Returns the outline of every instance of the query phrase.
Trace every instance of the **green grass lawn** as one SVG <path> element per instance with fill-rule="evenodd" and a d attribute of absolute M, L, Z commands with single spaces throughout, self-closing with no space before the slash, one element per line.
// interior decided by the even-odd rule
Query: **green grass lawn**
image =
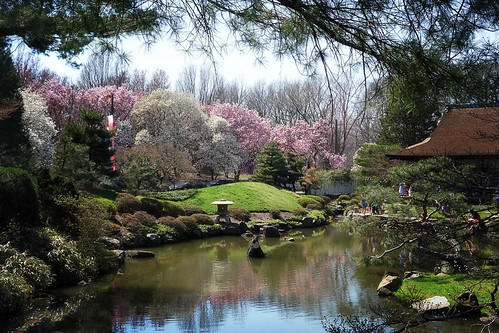
<path fill-rule="evenodd" d="M 487 279 L 480 278 L 472 275 L 462 274 L 457 274 L 441 276 L 426 273 L 415 279 L 404 281 L 402 287 L 394 294 L 400 299 L 404 301 L 411 302 L 417 301 L 436 296 L 445 296 L 452 305 L 454 301 L 462 292 L 470 290 L 476 294 L 480 304 L 483 304 L 491 301 L 491 293 L 494 289 L 494 282 L 493 278 Z"/>
<path fill-rule="evenodd" d="M 273 209 L 284 211 L 291 211 L 297 208 L 302 208 L 297 202 L 298 196 L 291 191 L 279 189 L 263 183 L 253 182 L 239 182 L 216 186 L 199 189 L 195 195 L 184 201 L 179 201 L 180 204 L 187 204 L 201 206 L 208 214 L 214 214 L 218 208 L 210 203 L 221 199 L 225 199 L 234 202 L 234 205 L 230 205 L 228 209 L 235 208 L 243 208 L 249 211 L 256 212 L 261 212 Z"/>

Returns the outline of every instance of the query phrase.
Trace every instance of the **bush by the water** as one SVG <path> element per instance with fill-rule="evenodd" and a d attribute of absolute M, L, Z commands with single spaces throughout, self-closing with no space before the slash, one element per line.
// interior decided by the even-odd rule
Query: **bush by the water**
<path fill-rule="evenodd" d="M 140 200 L 142 205 L 142 209 L 148 213 L 158 218 L 164 215 L 163 208 L 163 204 L 159 201 L 155 199 L 149 198 L 143 198 Z"/>
<path fill-rule="evenodd" d="M 309 210 L 320 210 L 321 208 L 322 207 L 318 204 L 314 203 L 311 203 L 309 204 L 305 207 Z"/>
<path fill-rule="evenodd" d="M 129 213 L 126 213 L 122 215 L 121 220 L 122 225 L 127 228 L 127 230 L 131 232 L 133 234 L 138 234 L 142 233 L 143 229 L 143 227 L 137 217 Z"/>
<path fill-rule="evenodd" d="M 177 237 L 182 236 L 185 234 L 187 228 L 186 228 L 185 224 L 184 224 L 176 218 L 175 218 L 171 216 L 166 216 L 168 217 L 162 217 L 157 220 L 158 223 L 169 227 L 173 228 L 175 232 Z"/>
<path fill-rule="evenodd" d="M 250 221 L 251 217 L 251 215 L 249 211 L 243 208 L 234 208 L 229 210 L 229 215 L 234 218 L 240 221 L 246 222 Z"/>
<path fill-rule="evenodd" d="M 197 225 L 213 225 L 214 223 L 214 221 L 212 217 L 206 214 L 192 214 L 194 215 L 190 215 L 195 219 Z"/>
<path fill-rule="evenodd" d="M 281 220 L 282 218 L 281 211 L 279 210 L 270 210 L 269 212 L 272 218 L 273 219 L 277 220 Z"/>
<path fill-rule="evenodd" d="M 156 224 L 156 219 L 154 216 L 147 213 L 143 211 L 137 211 L 133 216 L 137 219 L 139 223 L 143 225 L 143 226 L 152 227 Z"/>
<path fill-rule="evenodd" d="M 190 216 L 196 214 L 207 214 L 205 210 L 202 207 L 194 205 L 190 205 L 186 204 L 187 205 L 183 205 L 183 207 L 185 211 L 185 215 Z"/>
<path fill-rule="evenodd" d="M 314 196 L 303 196 L 297 199 L 298 203 L 299 204 L 305 208 L 310 204 L 314 204 L 319 206 L 323 206 L 323 204 L 321 204 L 321 201 L 323 202 L 322 198 L 320 201 L 316 199 L 320 197 Z"/>
<path fill-rule="evenodd" d="M 176 219 L 185 225 L 188 232 L 190 233 L 194 231 L 197 227 L 196 219 L 194 217 L 190 216 L 180 216 Z"/>
<path fill-rule="evenodd" d="M 30 287 L 26 281 L 22 276 L 0 270 L 0 313 L 6 314 L 13 313 L 18 313 L 26 308 L 30 295 Z"/>
<path fill-rule="evenodd" d="M 166 215 L 170 216 L 175 217 L 186 215 L 185 209 L 179 203 L 171 201 L 164 201 L 163 204 L 163 209 Z"/>
<path fill-rule="evenodd" d="M 308 211 L 305 209 L 294 209 L 292 212 L 293 216 L 298 216 L 302 217 L 308 215 Z"/>
<path fill-rule="evenodd" d="M 117 212 L 121 214 L 125 213 L 129 213 L 133 214 L 136 211 L 142 210 L 142 208 L 141 201 L 134 196 L 134 195 L 127 193 L 119 193 L 117 197 L 116 196 L 115 204 Z"/>

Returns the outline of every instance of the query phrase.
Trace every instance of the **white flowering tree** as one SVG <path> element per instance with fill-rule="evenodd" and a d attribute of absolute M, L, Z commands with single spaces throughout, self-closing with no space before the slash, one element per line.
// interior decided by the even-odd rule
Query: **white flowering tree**
<path fill-rule="evenodd" d="M 167 143 L 188 156 L 193 157 L 199 146 L 210 134 L 206 126 L 207 117 L 202 111 L 200 104 L 193 96 L 183 92 L 173 92 L 166 90 L 156 90 L 139 100 L 135 105 L 132 111 L 132 126 L 133 132 L 137 134 L 145 130 L 151 136 L 155 143 Z"/>
<path fill-rule="evenodd" d="M 22 118 L 23 127 L 28 136 L 36 162 L 38 166 L 47 166 L 51 164 L 55 153 L 55 146 L 53 139 L 57 133 L 56 126 L 53 120 L 48 115 L 48 108 L 44 98 L 39 94 L 29 89 L 25 89 L 21 91 L 24 105 L 24 110 Z"/>
<path fill-rule="evenodd" d="M 212 181 L 218 173 L 223 172 L 226 176 L 231 172 L 235 173 L 241 168 L 242 158 L 237 154 L 242 150 L 235 135 L 231 130 L 230 125 L 227 120 L 217 116 L 211 116 L 207 123 L 207 127 L 211 135 L 211 140 L 207 140 L 201 143 L 197 152 L 197 160 L 195 164 L 196 169 L 201 172 L 210 174 Z"/>

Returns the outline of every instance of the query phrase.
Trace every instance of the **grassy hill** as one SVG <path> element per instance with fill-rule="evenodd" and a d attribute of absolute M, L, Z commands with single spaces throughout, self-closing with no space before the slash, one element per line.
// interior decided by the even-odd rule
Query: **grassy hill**
<path fill-rule="evenodd" d="M 200 206 L 210 214 L 216 213 L 217 207 L 210 203 L 220 199 L 226 199 L 235 203 L 228 208 L 243 208 L 253 212 L 258 212 L 267 211 L 273 209 L 284 211 L 291 211 L 296 208 L 302 208 L 297 202 L 298 195 L 290 191 L 278 189 L 272 186 L 263 183 L 251 182 L 239 182 L 234 183 L 210 187 L 199 189 L 197 193 L 189 199 L 179 202 L 182 204 L 188 204 Z"/>

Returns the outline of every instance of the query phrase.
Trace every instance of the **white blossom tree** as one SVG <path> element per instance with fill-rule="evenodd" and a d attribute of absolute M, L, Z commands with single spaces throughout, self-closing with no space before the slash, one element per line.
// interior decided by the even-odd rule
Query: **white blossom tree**
<path fill-rule="evenodd" d="M 24 106 L 24 111 L 22 117 L 22 121 L 24 129 L 28 135 L 29 139 L 36 162 L 38 166 L 47 166 L 51 164 L 55 153 L 55 144 L 53 139 L 57 133 L 56 126 L 53 120 L 48 115 L 48 108 L 44 98 L 35 92 L 29 89 L 21 90 Z"/>

